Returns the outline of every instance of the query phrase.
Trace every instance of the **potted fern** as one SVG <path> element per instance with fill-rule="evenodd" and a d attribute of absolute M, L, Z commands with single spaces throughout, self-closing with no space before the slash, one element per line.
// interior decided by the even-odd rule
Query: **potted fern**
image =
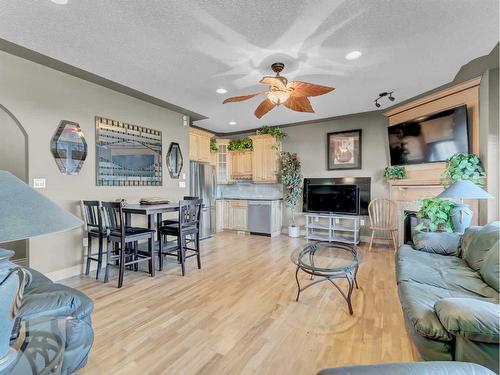
<path fill-rule="evenodd" d="M 457 153 L 447 160 L 443 176 L 442 183 L 446 187 L 459 180 L 469 180 L 481 187 L 485 186 L 484 178 L 486 175 L 480 159 L 476 154 L 462 153 Z"/>
<path fill-rule="evenodd" d="M 301 164 L 296 153 L 282 152 L 280 160 L 280 169 L 278 175 L 279 181 L 284 185 L 284 200 L 286 205 L 290 211 L 290 224 L 288 228 L 288 233 L 290 237 L 299 237 L 300 233 L 300 227 L 296 225 L 295 218 L 295 209 L 302 190 L 302 185 Z"/>
<path fill-rule="evenodd" d="M 386 180 L 386 181 L 393 180 L 399 180 L 404 179 L 407 177 L 406 168 L 403 166 L 387 166 L 389 167 L 385 167 L 383 174 L 383 175 Z"/>

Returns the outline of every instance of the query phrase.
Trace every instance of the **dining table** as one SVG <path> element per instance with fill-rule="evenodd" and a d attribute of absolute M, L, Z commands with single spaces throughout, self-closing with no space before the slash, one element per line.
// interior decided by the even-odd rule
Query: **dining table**
<path fill-rule="evenodd" d="M 179 202 L 172 202 L 164 204 L 127 204 L 123 207 L 123 211 L 125 215 L 125 225 L 130 227 L 131 223 L 131 214 L 147 216 L 148 229 L 154 229 L 155 219 L 156 215 L 156 227 L 157 229 L 162 220 L 162 214 L 164 213 L 175 212 L 179 211 Z M 160 241 L 160 235 L 157 230 L 157 240 Z"/>

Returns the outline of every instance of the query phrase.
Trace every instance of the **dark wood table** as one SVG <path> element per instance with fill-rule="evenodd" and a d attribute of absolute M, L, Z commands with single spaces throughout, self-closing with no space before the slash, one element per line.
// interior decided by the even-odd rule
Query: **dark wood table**
<path fill-rule="evenodd" d="M 143 215 L 147 216 L 148 226 L 149 229 L 153 229 L 154 217 L 156 214 L 156 218 L 157 228 L 162 219 L 162 213 L 174 212 L 179 211 L 179 202 L 174 203 L 151 205 L 132 204 L 128 204 L 122 209 L 125 214 L 126 225 L 131 225 L 131 214 Z M 157 240 L 160 241 L 160 236 L 158 231 L 157 236 Z"/>

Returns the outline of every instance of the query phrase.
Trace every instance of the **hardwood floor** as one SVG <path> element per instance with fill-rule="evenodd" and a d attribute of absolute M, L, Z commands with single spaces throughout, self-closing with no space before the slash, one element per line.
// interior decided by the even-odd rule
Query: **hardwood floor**
<path fill-rule="evenodd" d="M 145 273 L 126 272 L 123 289 L 116 289 L 116 274 L 108 285 L 85 276 L 65 280 L 65 284 L 78 288 L 90 296 L 96 302 L 93 317 L 95 340 L 88 365 L 79 374 L 314 374 L 322 368 L 353 364 L 367 364 L 404 361 L 413 361 L 411 343 L 406 332 L 395 285 L 394 252 L 388 247 L 375 247 L 369 254 L 363 244 L 361 251 L 362 261 L 358 275 L 359 289 L 354 291 L 353 298 L 354 315 L 350 317 L 345 301 L 329 283 L 321 283 L 304 291 L 299 302 L 295 302 L 296 286 L 294 276 L 295 268 L 290 259 L 290 251 L 305 244 L 304 239 L 291 239 L 285 236 L 273 238 L 240 235 L 225 232 L 202 242 L 202 269 L 198 271 L 194 257 L 188 260 L 187 277 L 180 277 L 180 266 L 172 264 L 152 279 Z M 307 281 L 307 274 L 301 274 L 301 280 Z"/>

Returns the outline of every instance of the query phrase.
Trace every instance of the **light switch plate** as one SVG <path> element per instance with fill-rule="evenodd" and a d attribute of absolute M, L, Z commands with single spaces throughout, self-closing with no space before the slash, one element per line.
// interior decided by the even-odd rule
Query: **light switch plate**
<path fill-rule="evenodd" d="M 34 178 L 33 181 L 33 187 L 36 189 L 45 189 L 46 187 L 46 179 L 44 178 Z"/>
<path fill-rule="evenodd" d="M 179 188 L 185 188 L 186 186 L 186 182 L 184 181 L 179 181 Z"/>
<path fill-rule="evenodd" d="M 360 225 L 363 226 L 365 225 L 365 220 L 363 219 L 360 220 Z"/>

